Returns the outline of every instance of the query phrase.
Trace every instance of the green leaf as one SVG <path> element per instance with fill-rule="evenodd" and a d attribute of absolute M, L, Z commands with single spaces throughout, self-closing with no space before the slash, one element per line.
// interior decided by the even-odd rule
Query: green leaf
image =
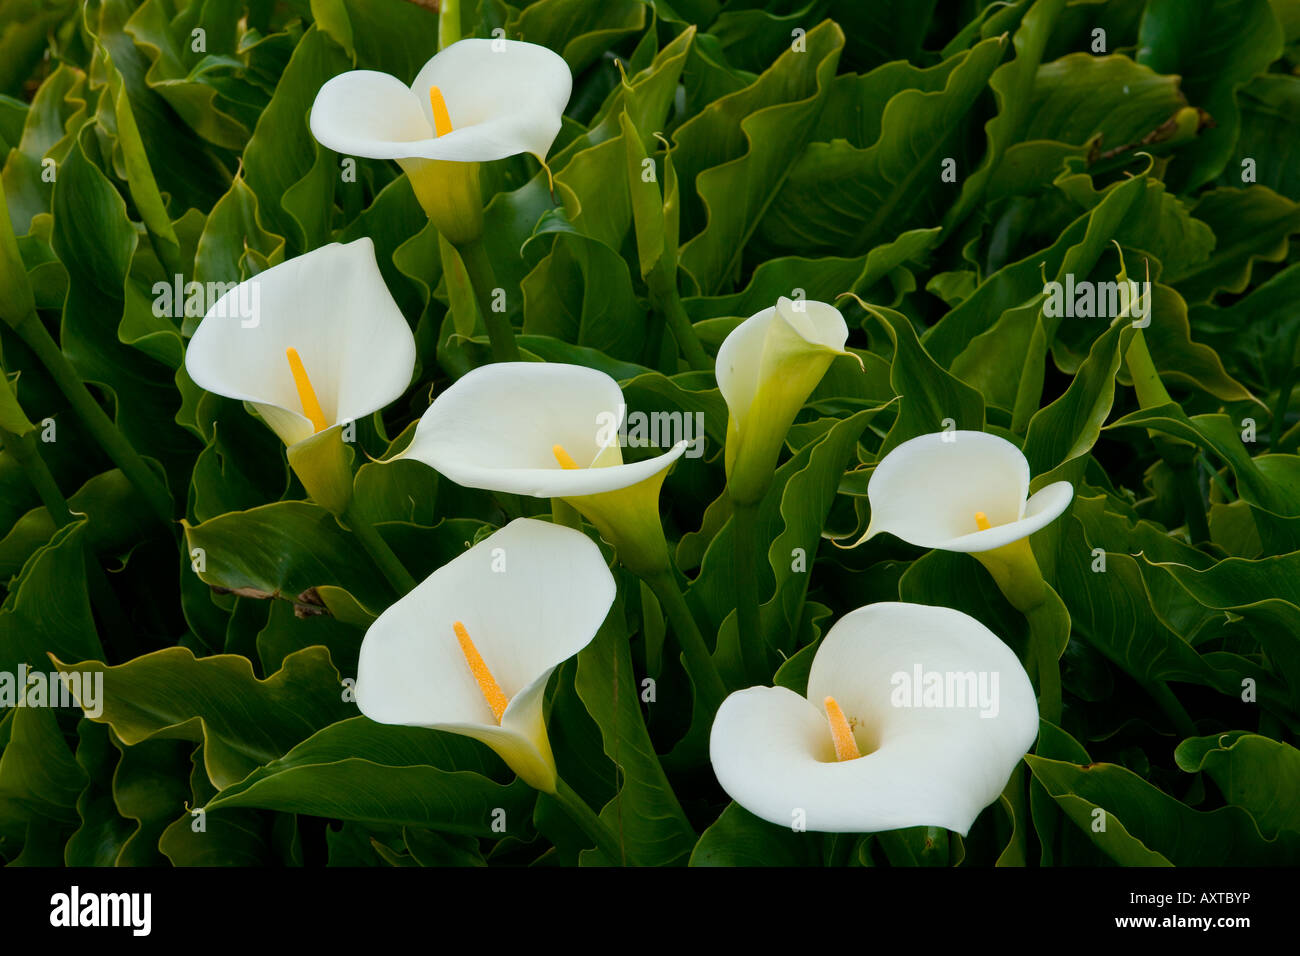
<path fill-rule="evenodd" d="M 702 835 L 691 856 L 690 866 L 813 866 L 821 864 L 821 846 L 817 836 L 801 831 L 778 827 L 756 817 L 733 802 Z"/>
<path fill-rule="evenodd" d="M 1283 33 L 1267 0 L 1211 0 L 1190 7 L 1176 0 L 1152 0 L 1147 5 L 1141 25 L 1138 61 L 1160 73 L 1181 75 L 1188 100 L 1213 116 L 1216 126 L 1201 131 L 1195 142 L 1180 151 L 1180 161 L 1171 171 L 1171 178 L 1180 190 L 1192 189 L 1217 177 L 1230 157 L 1239 128 L 1238 88 L 1282 54 Z"/>
<path fill-rule="evenodd" d="M 288 248 L 297 254 L 324 244 L 328 238 L 335 185 L 339 178 L 335 154 L 317 144 L 306 124 L 311 105 L 324 82 L 351 66 L 340 48 L 324 33 L 312 27 L 299 42 L 269 104 L 262 113 L 242 157 L 248 184 L 258 198 L 265 228 L 285 237 Z"/>
<path fill-rule="evenodd" d="M 693 204 L 683 195 L 683 227 L 695 235 L 681 247 L 681 264 L 704 293 L 712 294 L 730 280 L 739 265 L 742 249 L 793 164 L 797 147 L 809 137 L 825 100 L 843 44 L 843 34 L 836 24 L 826 21 L 806 34 L 806 52 L 787 51 L 751 85 L 714 102 L 682 125 L 674 135 L 673 163 L 682 182 L 695 182 L 699 200 Z"/>
<path fill-rule="evenodd" d="M 1202 570 L 1172 561 L 1153 561 L 1154 565 L 1168 575 L 1196 601 L 1208 608 L 1230 612 L 1245 619 L 1254 638 L 1264 650 L 1270 663 L 1286 681 L 1293 695 L 1300 692 L 1300 551 L 1289 555 L 1252 560 L 1228 558 Z"/>
<path fill-rule="evenodd" d="M 265 680 L 257 679 L 248 660 L 235 654 L 196 659 L 187 648 L 173 647 L 148 654 L 112 668 L 94 661 L 77 664 L 58 662 L 61 668 L 81 674 L 103 674 L 105 692 L 102 713 L 92 720 L 109 724 L 126 745 L 152 739 L 179 739 L 203 742 L 205 767 L 210 780 L 219 788 L 228 787 L 262 765 L 276 759 L 318 729 L 352 714 L 354 705 L 344 703 L 339 676 L 324 647 L 311 647 L 286 657 L 283 668 Z"/>
<path fill-rule="evenodd" d="M 15 854 L 12 849 L 28 835 L 28 826 L 72 829 L 78 822 L 76 803 L 88 780 L 83 767 L 77 763 L 60 730 L 55 710 L 47 707 L 20 707 L 14 710 L 6 745 L 0 755 L 0 847 L 9 858 Z"/>
<path fill-rule="evenodd" d="M 507 24 L 508 36 L 543 45 L 560 53 L 576 75 L 622 38 L 640 31 L 645 25 L 646 5 L 636 0 L 537 0 L 518 12 Z"/>
<path fill-rule="evenodd" d="M 959 198 L 944 218 L 944 229 L 953 229 L 967 217 L 984 192 L 1010 146 L 1022 137 L 1023 129 L 1029 118 L 1030 94 L 1034 87 L 1043 53 L 1054 26 L 1065 5 L 1065 0 L 1036 0 L 1031 7 L 1021 4 L 1007 11 L 1009 16 L 1021 17 L 1012 41 L 1016 57 L 993 72 L 988 84 L 997 99 L 998 113 L 984 125 L 987 149 L 983 162 L 963 183 Z"/>
<path fill-rule="evenodd" d="M 46 670 L 49 653 L 72 659 L 102 658 L 103 654 L 86 592 L 85 541 L 87 526 L 85 522 L 75 522 L 61 529 L 29 559 L 16 580 L 12 582 L 0 613 L 0 672 L 16 674 L 19 663 Z"/>
<path fill-rule="evenodd" d="M 879 451 L 880 456 L 905 441 L 920 435 L 947 429 L 983 431 L 984 427 L 984 400 L 979 392 L 942 368 L 922 344 L 910 320 L 892 309 L 878 308 L 873 312 L 894 345 L 889 382 L 900 399 L 900 410 Z"/>
<path fill-rule="evenodd" d="M 1105 571 L 1093 571 L 1097 556 L 1092 549 L 1105 543 L 1091 538 L 1078 518 L 1067 515 L 1056 570 L 1056 589 L 1069 607 L 1075 632 L 1141 684 L 1164 680 L 1195 682 L 1233 693 L 1233 677 L 1217 670 L 1160 619 L 1145 585 L 1137 560 L 1127 554 L 1105 550 Z"/>
<path fill-rule="evenodd" d="M 958 180 L 963 179 L 970 166 L 961 141 L 966 119 L 1002 56 L 1003 42 L 990 38 L 959 57 L 957 65 L 943 64 L 927 72 L 947 78 L 946 85 L 936 90 L 923 85 L 927 71 L 914 71 L 915 88 L 895 93 L 884 103 L 879 136 L 870 146 L 857 146 L 846 140 L 810 144 L 791 171 L 764 216 L 760 231 L 769 244 L 806 252 L 838 251 L 858 254 L 893 238 L 905 229 L 936 223 L 956 197 L 956 186 L 943 178 L 944 163 L 953 159 Z M 861 95 L 871 104 L 879 95 L 869 83 L 873 74 L 864 79 Z M 892 77 L 885 95 L 893 88 Z"/>
<path fill-rule="evenodd" d="M 521 289 L 524 299 L 524 330 L 527 334 L 548 336 L 582 346 L 599 345 L 610 357 L 629 359 L 640 357 L 645 334 L 645 317 L 633 290 L 628 265 L 619 254 L 603 243 L 580 233 L 557 217 L 550 216 L 539 227 L 538 237 L 554 234 L 553 250 L 524 278 Z"/>
<path fill-rule="evenodd" d="M 1235 806 L 1206 812 L 1195 810 L 1172 798 L 1124 767 L 1100 762 L 1082 766 L 1029 754 L 1025 758 L 1033 774 L 1071 820 L 1104 852 L 1121 865 L 1223 866 L 1293 863 L 1300 857 L 1300 839 L 1265 840 L 1249 815 Z"/>
<path fill-rule="evenodd" d="M 187 549 L 195 561 L 194 549 L 202 549 L 202 566 L 197 575 L 207 584 L 229 589 L 249 589 L 292 597 L 316 585 L 342 586 L 368 607 L 381 608 L 389 602 L 391 593 L 379 570 L 366 560 L 358 560 L 356 540 L 326 510 L 308 502 L 282 501 L 241 512 L 231 512 L 193 526 L 184 523 Z"/>
<path fill-rule="evenodd" d="M 206 805 L 209 811 L 241 807 L 256 807 L 359 822 L 432 828 L 453 833 L 493 837 L 494 811 L 503 811 L 506 833 L 519 833 L 532 801 L 532 790 L 518 780 L 505 787 L 479 772 L 485 766 L 467 740 L 432 730 L 378 724 L 361 716 L 326 728 L 237 783 L 227 787 Z"/>
<path fill-rule="evenodd" d="M 113 866 L 125 842 L 131 834 L 133 826 L 119 814 L 113 796 L 112 781 L 118 760 L 118 752 L 110 743 L 110 730 L 83 719 L 77 727 L 80 739 L 75 759 L 86 775 L 87 785 L 76 802 L 81 824 L 65 846 L 65 862 L 70 866 Z"/>
<path fill-rule="evenodd" d="M 618 601 L 593 641 L 578 656 L 575 689 L 600 730 L 605 753 L 618 769 L 621 783 L 615 796 L 602 810 L 600 816 L 614 831 L 623 847 L 642 865 L 671 865 L 685 862 L 696 838 L 663 771 L 646 729 L 641 706 L 641 688 L 634 672 L 623 621 L 623 604 Z M 620 861 L 607 861 L 594 850 L 591 855 L 609 865 Z"/>
<path fill-rule="evenodd" d="M 1215 782 L 1229 804 L 1241 807 L 1250 813 L 1267 837 L 1275 838 L 1281 830 L 1300 834 L 1300 808 L 1293 799 L 1300 785 L 1300 751 L 1286 743 L 1243 731 L 1184 740 L 1175 750 L 1175 760 L 1180 768 L 1190 773 L 1205 771 Z"/>
<path fill-rule="evenodd" d="M 1289 247 L 1289 237 L 1300 230 L 1300 202 L 1293 202 L 1262 185 L 1245 189 L 1225 188 L 1205 192 L 1192 210 L 1193 215 L 1210 226 L 1216 238 L 1214 251 L 1207 260 L 1194 267 L 1169 272 L 1165 277 L 1189 303 L 1208 301 L 1220 292 L 1239 293 L 1247 289 L 1256 261 L 1277 262 L 1285 260 Z"/>

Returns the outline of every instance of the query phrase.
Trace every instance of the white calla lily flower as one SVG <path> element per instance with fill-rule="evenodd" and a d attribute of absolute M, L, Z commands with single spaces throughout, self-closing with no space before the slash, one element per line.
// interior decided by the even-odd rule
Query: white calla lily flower
<path fill-rule="evenodd" d="M 348 506 L 352 493 L 351 454 L 343 444 L 341 426 L 383 409 L 407 389 L 417 356 L 413 333 L 385 284 L 369 237 L 346 244 L 332 243 L 265 270 L 226 293 L 208 311 L 188 344 L 184 363 L 189 376 L 204 390 L 249 403 L 288 447 L 288 461 L 315 501 L 338 515 Z"/>
<path fill-rule="evenodd" d="M 401 457 L 416 457 L 463 486 L 541 497 L 567 497 L 593 495 L 625 488 L 666 469 L 688 447 L 684 440 L 660 456 L 633 464 L 623 464 L 618 432 L 626 409 L 619 384 L 605 373 L 582 366 L 556 363 L 520 362 L 490 364 L 470 371 L 435 399 L 420 421 L 412 441 Z M 557 458 L 557 447 L 577 465 L 572 467 Z"/>
<path fill-rule="evenodd" d="M 737 803 L 760 818 L 784 827 L 802 821 L 809 830 L 829 832 L 875 832 L 913 826 L 940 826 L 964 835 L 984 808 L 998 799 L 1017 763 L 1033 744 L 1039 730 L 1038 710 L 1029 678 L 1009 647 L 974 618 L 949 608 L 899 603 L 879 603 L 860 608 L 837 622 L 826 635 L 812 662 L 806 698 L 783 687 L 753 687 L 730 695 L 719 710 L 711 732 L 710 757 L 720 785 Z"/>
<path fill-rule="evenodd" d="M 619 385 L 607 374 L 585 367 L 559 363 L 505 362 L 480 367 L 464 375 L 434 401 L 421 419 L 409 446 L 397 458 L 416 458 L 464 487 L 566 500 L 593 522 L 629 566 L 667 560 L 657 503 L 659 490 L 668 468 L 684 453 L 689 443 L 682 440 L 663 454 L 638 462 L 624 464 L 618 436 L 626 408 Z"/>
<path fill-rule="evenodd" d="M 1029 496 L 1030 470 L 1025 456 L 1014 444 L 998 436 L 982 432 L 959 430 L 922 435 L 904 442 L 888 452 L 877 465 L 867 486 L 871 517 L 865 538 L 884 531 L 919 547 L 978 554 L 1010 545 L 1045 527 L 1069 506 L 1074 490 L 1067 481 L 1054 482 Z"/>
<path fill-rule="evenodd" d="M 836 356 L 846 355 L 847 325 L 839 310 L 824 302 L 780 298 L 776 306 L 758 312 L 737 326 L 722 343 L 716 359 L 716 379 L 730 414 L 725 459 L 729 493 L 738 502 L 747 503 L 759 500 L 769 484 L 790 425 Z"/>
<path fill-rule="evenodd" d="M 523 779 L 539 791 L 556 792 L 557 772 L 543 717 L 543 695 L 553 669 L 593 640 L 613 604 L 617 585 L 597 546 L 581 532 L 542 521 L 521 517 L 489 536 L 438 570 L 379 616 L 367 631 L 359 653 L 356 701 L 363 714 L 377 722 L 433 728 L 476 738 L 492 748 Z"/>
<path fill-rule="evenodd" d="M 369 237 L 346 244 L 332 243 L 265 270 L 226 293 L 208 311 L 190 341 L 185 358 L 186 370 L 196 384 L 208 391 L 251 404 L 288 447 L 319 433 L 361 418 L 387 406 L 405 391 L 414 369 L 416 350 L 413 333 L 385 284 Z"/>
<path fill-rule="evenodd" d="M 311 112 L 311 132 L 322 144 L 340 153 L 379 159 L 413 159 L 483 162 L 529 152 L 542 163 L 561 127 L 561 116 L 572 91 L 572 73 L 562 57 L 544 46 L 513 40 L 463 39 L 445 48 L 426 63 L 409 87 L 391 74 L 366 70 L 349 71 L 332 78 L 320 89 Z"/>
<path fill-rule="evenodd" d="M 455 168 L 529 152 L 542 163 L 561 128 L 561 117 L 572 90 L 572 73 L 562 57 L 542 45 L 499 39 L 463 39 L 438 52 L 421 70 L 410 87 L 392 75 L 370 70 L 348 71 L 324 83 L 311 109 L 310 128 L 317 141 L 345 155 L 396 160 L 407 174 L 417 197 L 437 228 L 455 244 L 474 240 L 481 231 L 482 218 L 476 166 Z"/>

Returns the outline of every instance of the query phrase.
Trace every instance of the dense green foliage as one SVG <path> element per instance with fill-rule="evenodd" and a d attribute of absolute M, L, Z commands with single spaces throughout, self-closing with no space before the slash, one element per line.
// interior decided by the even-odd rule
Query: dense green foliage
<path fill-rule="evenodd" d="M 840 299 L 857 356 L 838 359 L 801 413 L 759 517 L 761 636 L 788 659 L 772 680 L 802 691 L 813 647 L 833 620 L 872 600 L 943 604 L 970 613 L 1023 653 L 1028 626 L 969 555 L 920 550 L 887 535 L 841 550 L 867 527 L 866 483 L 878 457 L 907 438 L 953 426 L 1002 434 L 1024 449 L 1037 487 L 1064 478 L 1076 486 L 1072 507 L 1032 542 L 1068 617 L 1062 726 L 1046 724 L 1018 779 L 1026 799 L 994 803 L 964 840 L 943 830 L 836 836 L 779 829 L 728 803 L 701 755 L 708 722 L 695 712 L 674 639 L 650 590 L 618 566 L 619 600 L 597 639 L 551 679 L 548 724 L 561 772 L 643 861 L 662 864 L 1238 864 L 1300 861 L 1300 400 L 1292 400 L 1300 351 L 1300 128 L 1300 3 L 1295 0 L 922 0 L 887 4 L 855 0 L 464 0 L 464 36 L 508 35 L 559 51 L 574 71 L 574 91 L 546 173 L 528 156 L 485 166 L 486 245 L 524 357 L 594 366 L 619 380 L 631 410 L 703 412 L 709 441 L 703 458 L 680 460 L 662 489 L 663 520 L 695 614 L 725 677 L 738 671 L 731 527 L 722 462 L 728 415 L 711 370 L 688 367 L 644 278 L 674 260 L 684 308 L 710 356 L 737 322 L 791 294 L 831 302 L 852 291 L 880 312 Z M 200 390 L 184 373 L 183 351 L 203 312 L 157 316 L 155 283 L 236 281 L 329 242 L 372 237 L 387 284 L 417 334 L 417 372 L 402 400 L 357 426 L 356 502 L 419 579 L 513 516 L 550 514 L 547 501 L 462 489 L 418 462 L 370 463 L 404 446 L 432 394 L 490 357 L 471 289 L 394 162 L 341 158 L 312 139 L 306 117 L 320 85 L 347 68 L 380 69 L 409 82 L 438 48 L 438 14 L 401 0 L 88 0 L 84 3 L 0 0 L 0 137 L 4 198 L 40 320 L 126 440 L 165 480 L 167 523 L 106 451 L 25 338 L 0 326 L 3 369 L 17 399 L 0 394 L 0 579 L 0 668 L 106 670 L 103 714 L 33 707 L 0 709 L 0 860 L 30 865 L 608 863 L 482 745 L 443 732 L 373 724 L 346 696 L 365 628 L 394 597 L 386 580 L 331 514 L 306 498 L 275 435 L 237 402 Z M 1127 360 L 1138 332 L 1125 322 L 1047 314 L 1044 280 L 1146 278 L 1154 290 L 1144 342 L 1171 400 L 1139 401 Z M 47 464 L 67 509 L 34 486 L 30 452 Z"/>

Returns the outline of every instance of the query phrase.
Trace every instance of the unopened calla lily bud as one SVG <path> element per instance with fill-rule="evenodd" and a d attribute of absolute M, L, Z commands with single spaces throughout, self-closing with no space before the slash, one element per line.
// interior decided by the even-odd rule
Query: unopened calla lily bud
<path fill-rule="evenodd" d="M 835 358 L 846 354 L 847 326 L 841 313 L 830 304 L 808 300 L 795 301 L 782 297 L 776 306 L 757 313 L 737 326 L 725 339 L 717 354 L 716 377 L 729 412 L 725 461 L 729 495 L 738 504 L 752 504 L 760 500 L 770 484 L 788 428 Z"/>

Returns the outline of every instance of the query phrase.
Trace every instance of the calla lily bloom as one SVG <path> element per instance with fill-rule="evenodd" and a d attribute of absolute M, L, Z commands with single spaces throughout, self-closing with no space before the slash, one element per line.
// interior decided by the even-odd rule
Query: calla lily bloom
<path fill-rule="evenodd" d="M 725 339 L 717 354 L 716 373 L 718 384 L 729 411 L 725 463 L 730 497 L 743 505 L 759 501 L 770 483 L 780 451 L 793 420 L 836 356 L 852 354 L 844 350 L 849 330 L 841 313 L 831 305 L 816 301 L 793 301 L 782 296 L 776 306 L 761 311 L 738 325 Z"/>
<path fill-rule="evenodd" d="M 342 449 L 337 437 L 340 426 L 382 409 L 403 394 L 413 373 L 416 354 L 414 335 L 384 282 L 369 237 L 346 244 L 329 244 L 263 271 L 224 294 L 208 311 L 190 341 L 185 358 L 186 370 L 195 383 L 208 391 L 251 404 L 289 448 L 289 459 L 314 497 L 336 498 L 345 492 L 333 487 L 343 481 L 331 449 Z"/>
<path fill-rule="evenodd" d="M 483 366 L 464 375 L 434 401 L 421 419 L 409 446 L 398 457 L 419 459 L 462 486 L 546 498 L 559 498 L 569 503 L 592 522 L 630 568 L 654 571 L 667 566 L 667 554 L 658 514 L 658 494 L 667 471 L 689 445 L 685 440 L 654 458 L 623 464 L 618 434 L 626 408 L 619 384 L 606 374 L 586 367 L 559 363 L 507 362 Z"/>
<path fill-rule="evenodd" d="M 919 547 L 969 553 L 985 567 L 1008 602 L 1025 614 L 1030 626 L 1030 648 L 1042 697 L 1043 715 L 1054 722 L 1060 718 L 1059 656 L 1064 647 L 1060 622 L 1051 612 L 1050 593 L 1029 542 L 1029 535 L 1045 527 L 1062 514 L 1072 501 L 1073 486 L 1067 481 L 1054 482 L 1030 496 L 1030 468 L 1024 455 L 1013 443 L 992 434 L 959 430 L 925 435 L 903 442 L 886 454 L 877 465 L 867 487 L 872 519 L 860 542 L 884 530 Z"/>
<path fill-rule="evenodd" d="M 902 443 L 886 454 L 876 467 L 867 486 L 872 516 L 866 537 L 885 531 L 919 547 L 974 553 L 990 551 L 1026 537 L 1046 526 L 1063 512 L 1072 499 L 1073 487 L 1068 481 L 1055 482 L 1029 496 L 1030 470 L 1024 454 L 1010 441 L 988 433 L 960 430 L 922 435 Z"/>
<path fill-rule="evenodd" d="M 1060 516 L 1072 501 L 1073 486 L 1067 481 L 1054 482 L 1029 496 L 1030 470 L 1025 456 L 1013 443 L 995 435 L 973 431 L 960 430 L 923 435 L 904 442 L 888 452 L 877 465 L 867 487 L 872 519 L 860 542 L 882 531 L 920 547 L 970 553 L 989 569 L 1005 596 L 1023 612 L 1041 603 L 1044 585 L 1026 538 Z"/>
<path fill-rule="evenodd" d="M 481 201 L 475 164 L 529 152 L 542 163 L 561 128 L 561 117 L 572 90 L 572 73 L 562 57 L 542 45 L 499 39 L 464 39 L 445 48 L 428 61 L 409 87 L 391 74 L 366 70 L 349 71 L 334 77 L 321 88 L 312 107 L 310 125 L 317 141 L 341 154 L 396 160 L 407 174 L 417 197 L 439 231 L 455 244 L 477 239 L 482 227 Z"/>
<path fill-rule="evenodd" d="M 753 687 L 730 695 L 719 710 L 711 732 L 710 757 L 721 787 L 742 807 L 773 824 L 830 832 L 875 832 L 913 826 L 938 826 L 965 835 L 983 808 L 995 801 L 1038 734 L 1038 712 L 1029 678 L 1011 650 L 977 620 L 953 609 L 902 603 L 877 603 L 856 610 L 836 623 L 823 639 L 811 665 L 806 698 L 784 687 Z"/>
<path fill-rule="evenodd" d="M 526 783 L 543 792 L 556 793 L 557 772 L 543 717 L 543 695 L 552 670 L 591 642 L 613 603 L 617 586 L 597 546 L 582 533 L 543 521 L 518 518 L 439 569 L 380 615 L 367 631 L 359 653 L 356 699 L 362 714 L 381 723 L 427 727 L 472 737 L 490 746 Z"/>
<path fill-rule="evenodd" d="M 346 244 L 332 243 L 268 269 L 223 295 L 208 311 L 189 343 L 185 363 L 190 377 L 205 390 L 251 403 L 286 445 L 294 445 L 318 433 L 378 411 L 399 397 L 409 384 L 416 357 L 414 335 L 383 281 L 369 237 Z M 257 303 L 252 313 L 244 305 Z"/>

